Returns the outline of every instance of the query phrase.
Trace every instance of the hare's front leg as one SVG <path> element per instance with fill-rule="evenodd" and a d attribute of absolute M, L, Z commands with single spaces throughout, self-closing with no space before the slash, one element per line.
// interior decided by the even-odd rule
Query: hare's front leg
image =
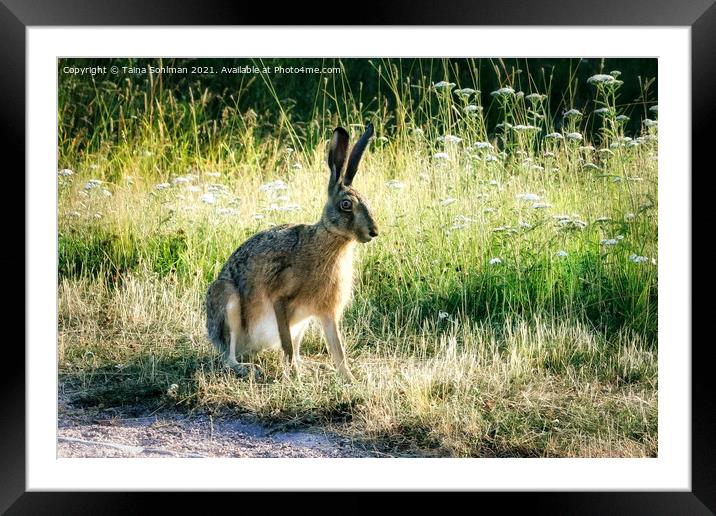
<path fill-rule="evenodd" d="M 288 317 L 287 302 L 280 300 L 274 303 L 274 309 L 282 348 L 284 352 L 284 357 L 290 371 L 298 373 L 300 360 L 298 354 L 298 347 L 293 347 Z"/>
<path fill-rule="evenodd" d="M 330 354 L 336 368 L 339 373 L 346 381 L 351 382 L 355 380 L 348 367 L 343 344 L 340 335 L 338 321 L 334 314 L 321 316 L 321 321 L 327 341 Z"/>

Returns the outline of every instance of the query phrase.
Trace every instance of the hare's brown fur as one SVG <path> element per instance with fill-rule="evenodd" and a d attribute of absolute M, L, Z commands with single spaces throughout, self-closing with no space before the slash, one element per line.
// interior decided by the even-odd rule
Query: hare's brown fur
<path fill-rule="evenodd" d="M 353 274 L 353 252 L 357 242 L 367 242 L 377 235 L 377 227 L 363 198 L 351 185 L 361 156 L 373 131 L 370 125 L 355 147 L 346 165 L 348 138 L 343 128 L 336 129 L 330 146 L 328 162 L 331 170 L 327 201 L 320 220 L 312 225 L 283 225 L 260 232 L 247 240 L 230 256 L 215 282 L 210 285 L 206 298 L 207 328 L 211 341 L 223 353 L 226 363 L 239 373 L 245 373 L 249 366 L 236 361 L 236 354 L 244 358 L 263 349 L 282 347 L 290 365 L 298 369 L 300 340 L 311 317 L 318 317 L 323 325 L 332 358 L 339 372 L 349 380 L 352 376 L 347 366 L 339 331 L 339 321 L 351 295 Z"/>

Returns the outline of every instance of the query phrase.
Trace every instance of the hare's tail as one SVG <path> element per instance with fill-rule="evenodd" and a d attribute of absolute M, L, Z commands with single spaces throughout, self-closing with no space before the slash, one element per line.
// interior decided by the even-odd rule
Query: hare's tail
<path fill-rule="evenodd" d="M 233 312 L 238 310 L 239 295 L 235 286 L 229 281 L 221 279 L 213 282 L 209 287 L 206 298 L 206 326 L 209 338 L 218 351 L 226 356 L 228 349 L 230 338 L 230 321 L 228 317 L 233 314 L 227 314 L 227 305 Z"/>

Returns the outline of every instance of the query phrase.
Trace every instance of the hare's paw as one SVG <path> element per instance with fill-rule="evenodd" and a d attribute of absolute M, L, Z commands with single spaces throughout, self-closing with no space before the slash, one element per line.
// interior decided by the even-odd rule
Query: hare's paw
<path fill-rule="evenodd" d="M 344 366 L 338 369 L 338 373 L 344 382 L 348 384 L 355 383 L 356 381 L 355 377 L 352 374 L 348 368 Z"/>
<path fill-rule="evenodd" d="M 250 363 L 242 363 L 234 362 L 236 363 L 227 364 L 230 369 L 240 378 L 245 379 L 249 378 L 253 376 L 256 379 L 260 379 L 263 377 L 263 373 L 261 369 L 258 365 Z"/>
<path fill-rule="evenodd" d="M 314 360 L 302 358 L 301 361 L 301 366 L 312 371 L 330 371 L 332 368 L 325 364 L 321 362 Z"/>

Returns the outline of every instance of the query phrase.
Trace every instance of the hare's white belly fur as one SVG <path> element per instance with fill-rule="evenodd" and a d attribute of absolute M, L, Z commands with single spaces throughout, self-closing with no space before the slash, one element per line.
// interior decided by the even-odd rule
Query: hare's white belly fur
<path fill-rule="evenodd" d="M 267 302 L 262 305 L 262 309 L 259 316 L 255 318 L 248 332 L 248 342 L 244 343 L 248 351 L 255 352 L 268 349 L 281 349 L 281 344 L 277 321 L 274 309 L 270 303 Z M 290 331 L 292 339 L 301 334 L 307 327 L 313 314 L 304 308 L 299 308 L 292 316 L 290 323 Z"/>

